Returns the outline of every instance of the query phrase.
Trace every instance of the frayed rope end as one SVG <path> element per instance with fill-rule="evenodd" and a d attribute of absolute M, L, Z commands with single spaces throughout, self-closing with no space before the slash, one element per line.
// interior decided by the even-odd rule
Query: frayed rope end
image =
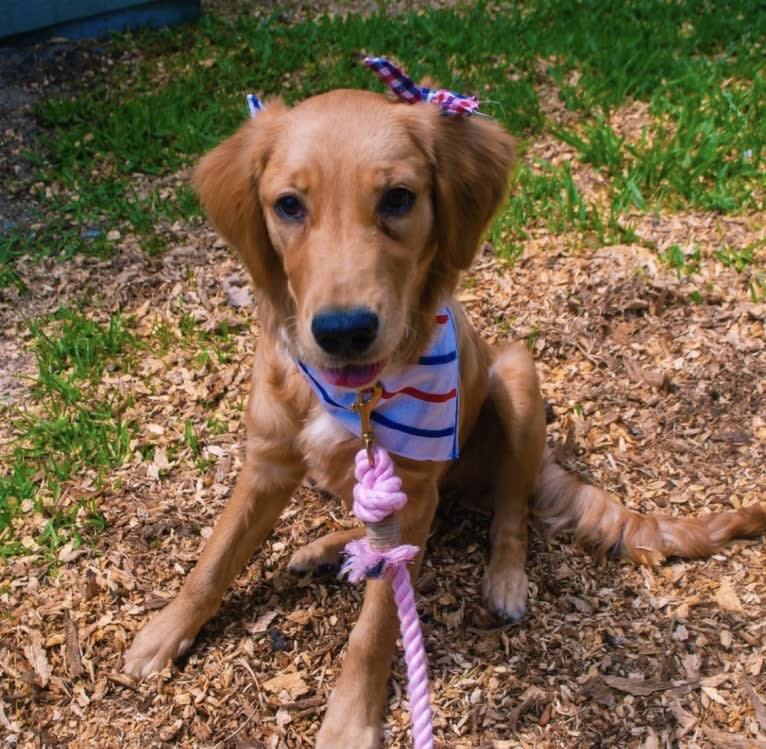
<path fill-rule="evenodd" d="M 349 542 L 345 548 L 345 560 L 341 568 L 340 575 L 347 578 L 351 583 L 357 583 L 367 578 L 376 579 L 381 577 L 388 569 L 411 562 L 415 557 L 420 549 L 416 546 L 404 544 L 385 551 L 377 551 L 372 549 L 367 538 Z"/>

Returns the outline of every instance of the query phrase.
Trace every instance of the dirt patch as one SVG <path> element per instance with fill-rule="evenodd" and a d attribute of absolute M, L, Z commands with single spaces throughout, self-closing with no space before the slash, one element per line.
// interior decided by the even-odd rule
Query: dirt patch
<path fill-rule="evenodd" d="M 14 47 L 0 47 L 0 78 L 3 82 L 0 92 L 0 120 L 3 125 L 0 134 L 0 181 L 5 187 L 0 193 L 0 231 L 4 232 L 28 226 L 38 217 L 39 208 L 33 187 L 36 178 L 35 168 L 25 154 L 36 151 L 38 138 L 44 133 L 34 115 L 34 107 L 42 98 L 64 95 L 74 87 L 86 85 L 103 71 L 104 66 L 112 63 L 105 45 L 94 41 L 74 42 L 60 42 Z M 56 134 L 46 133 L 52 138 Z"/>

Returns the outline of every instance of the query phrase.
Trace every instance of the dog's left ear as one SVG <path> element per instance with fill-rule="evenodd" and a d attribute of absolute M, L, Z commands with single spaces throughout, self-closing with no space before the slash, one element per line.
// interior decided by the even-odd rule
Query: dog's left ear
<path fill-rule="evenodd" d="M 507 192 L 509 173 L 514 161 L 514 146 L 512 137 L 495 121 L 474 116 L 470 118 L 438 115 L 434 124 L 432 144 L 432 159 L 434 175 L 434 198 L 437 237 L 440 249 L 451 266 L 461 270 L 469 267 L 475 255 L 482 234 L 488 223 L 500 206 Z"/>

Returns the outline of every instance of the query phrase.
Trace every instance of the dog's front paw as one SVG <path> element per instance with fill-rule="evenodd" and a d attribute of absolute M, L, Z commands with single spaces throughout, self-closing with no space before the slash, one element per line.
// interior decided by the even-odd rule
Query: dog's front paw
<path fill-rule="evenodd" d="M 131 646 L 125 655 L 123 671 L 133 677 L 143 679 L 160 670 L 189 650 L 198 631 L 187 617 L 183 617 L 175 600 L 153 617 L 137 634 Z"/>
<path fill-rule="evenodd" d="M 332 717 L 328 709 L 328 714 L 323 723 L 316 740 L 316 749 L 379 749 L 381 740 L 381 728 L 378 720 L 376 725 L 369 725 L 352 714 L 348 714 L 337 718 Z"/>
<path fill-rule="evenodd" d="M 528 577 L 522 568 L 514 568 L 502 567 L 496 570 L 491 563 L 483 579 L 483 593 L 485 602 L 488 609 L 497 616 L 517 622 L 523 618 L 526 612 Z"/>
<path fill-rule="evenodd" d="M 325 716 L 316 740 L 316 749 L 379 749 L 381 744 L 382 724 L 381 716 L 385 694 L 385 681 L 370 680 L 370 672 L 363 667 L 358 670 L 354 661 L 351 644 L 339 682 L 331 694 Z"/>

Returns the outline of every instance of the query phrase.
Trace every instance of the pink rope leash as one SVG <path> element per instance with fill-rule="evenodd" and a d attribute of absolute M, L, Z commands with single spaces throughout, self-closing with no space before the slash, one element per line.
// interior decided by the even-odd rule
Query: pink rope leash
<path fill-rule="evenodd" d="M 367 578 L 379 578 L 388 571 L 400 622 L 400 630 L 406 664 L 414 749 L 433 749 L 433 731 L 425 650 L 411 580 L 406 566 L 418 554 L 418 547 L 401 543 L 398 524 L 394 513 L 404 507 L 408 499 L 401 489 L 401 480 L 394 472 L 393 461 L 386 450 L 377 446 L 371 448 L 373 460 L 371 465 L 367 450 L 361 449 L 356 457 L 353 513 L 367 526 L 367 537 L 346 545 L 346 559 L 340 571 L 355 583 Z"/>

